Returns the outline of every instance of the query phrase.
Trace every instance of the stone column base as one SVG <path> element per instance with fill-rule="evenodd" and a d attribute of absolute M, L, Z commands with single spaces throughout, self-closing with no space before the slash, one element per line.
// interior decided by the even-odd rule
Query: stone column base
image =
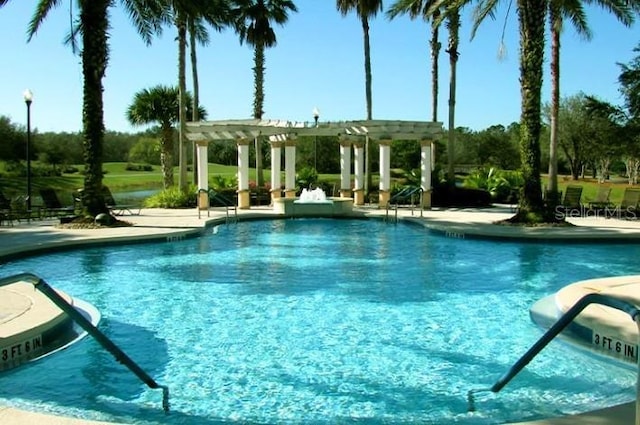
<path fill-rule="evenodd" d="M 389 202 L 390 198 L 390 191 L 380 191 L 379 194 L 379 208 L 386 208 Z"/>
<path fill-rule="evenodd" d="M 341 198 L 350 198 L 352 197 L 352 193 L 351 189 L 340 189 L 339 192 Z"/>
<path fill-rule="evenodd" d="M 421 205 L 423 209 L 431 209 L 432 204 L 431 203 L 431 194 L 432 194 L 431 190 L 427 191 L 424 191 L 422 195 L 422 205 Z"/>
<path fill-rule="evenodd" d="M 238 208 L 241 209 L 250 209 L 250 192 L 247 190 L 241 190 L 239 191 L 238 192 Z"/>
<path fill-rule="evenodd" d="M 358 205 L 359 206 L 364 205 L 365 201 L 364 190 L 362 189 L 356 189 L 358 190 L 354 190 L 353 194 L 354 200 L 354 205 Z"/>
<path fill-rule="evenodd" d="M 296 190 L 294 189 L 285 189 L 285 198 L 295 198 L 296 196 Z"/>
<path fill-rule="evenodd" d="M 279 189 L 273 189 L 270 191 L 271 197 L 271 205 L 275 205 L 275 201 L 276 199 L 280 199 L 282 196 L 282 191 Z"/>
<path fill-rule="evenodd" d="M 205 210 L 209 208 L 209 199 L 208 192 L 204 191 L 202 191 L 198 193 L 198 200 L 197 198 L 198 204 L 198 208 L 201 210 Z"/>

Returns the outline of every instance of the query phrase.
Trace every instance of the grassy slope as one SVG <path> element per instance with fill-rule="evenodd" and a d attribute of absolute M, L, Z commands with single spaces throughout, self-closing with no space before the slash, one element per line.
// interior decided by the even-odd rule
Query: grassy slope
<path fill-rule="evenodd" d="M 103 167 L 106 173 L 103 182 L 114 192 L 153 189 L 161 190 L 162 186 L 162 177 L 159 165 L 150 172 L 125 170 L 126 163 L 105 163 Z M 59 177 L 32 177 L 32 196 L 37 196 L 40 187 L 52 187 L 58 192 L 71 194 L 77 189 L 83 187 L 83 177 L 81 173 L 65 174 Z M 0 189 L 8 198 L 26 194 L 26 178 L 12 178 L 0 177 Z M 232 176 L 236 175 L 237 167 L 214 164 L 209 164 L 209 176 L 219 174 Z M 174 179 L 178 180 L 178 171 L 177 166 L 174 170 Z M 189 173 L 188 178 L 192 179 L 192 173 Z M 82 165 L 77 167 L 82 170 Z"/>
<path fill-rule="evenodd" d="M 155 166 L 152 172 L 132 171 L 125 170 L 126 163 L 104 163 L 104 169 L 106 173 L 104 179 L 104 184 L 110 187 L 113 192 L 122 192 L 138 190 L 160 190 L 162 186 L 162 178 L 159 166 Z M 33 177 L 32 182 L 32 193 L 34 197 L 38 195 L 38 189 L 42 187 L 52 187 L 61 193 L 70 193 L 83 186 L 83 176 L 79 173 L 75 174 L 65 174 L 60 177 Z M 559 176 L 559 190 L 564 191 L 567 185 L 579 185 L 583 187 L 582 202 L 586 204 L 595 197 L 599 185 L 596 180 L 588 178 L 574 181 L 568 176 Z M 0 177 L 0 190 L 10 198 L 26 194 L 26 179 L 6 178 Z M 610 199 L 612 203 L 619 204 L 623 196 L 623 192 L 628 185 L 627 179 L 622 178 L 616 178 L 603 184 L 612 187 Z M 209 164 L 209 176 L 222 175 L 231 177 L 236 175 L 237 167 L 214 164 Z M 323 174 L 318 177 L 323 181 L 337 182 L 335 187 L 339 189 L 340 175 Z M 250 179 L 255 181 L 255 169 L 250 169 Z M 265 169 L 265 178 L 268 182 L 270 178 L 270 171 Z M 177 167 L 174 172 L 174 177 L 177 183 L 178 173 Z M 543 184 L 547 183 L 546 176 L 543 176 Z M 0 174 L 3 170 L 3 164 L 0 163 Z M 192 175 L 190 171 L 187 178 L 192 179 Z M 82 170 L 82 165 L 77 167 Z"/>

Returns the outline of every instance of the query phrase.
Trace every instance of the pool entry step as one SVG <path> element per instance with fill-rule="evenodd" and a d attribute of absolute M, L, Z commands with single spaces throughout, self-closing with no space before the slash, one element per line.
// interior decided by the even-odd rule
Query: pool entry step
<path fill-rule="evenodd" d="M 13 293 L 13 299 L 2 298 L 9 307 L 4 317 L 0 316 L 0 324 L 4 323 L 0 337 L 0 370 L 12 368 L 30 360 L 36 359 L 63 348 L 89 334 L 95 339 L 121 363 L 129 369 L 151 389 L 161 389 L 163 393 L 162 403 L 165 413 L 169 411 L 169 388 L 159 384 L 152 378 L 109 338 L 96 327 L 99 317 L 97 310 L 93 309 L 93 314 L 89 313 L 92 308 L 81 309 L 80 305 L 89 305 L 57 291 L 37 275 L 30 273 L 23 273 L 0 279 L 0 290 L 6 294 Z M 57 309 L 41 299 L 26 296 L 24 291 L 20 296 L 16 292 L 1 288 L 14 284 L 23 285 L 27 284 L 39 291 L 51 301 Z M 64 329 L 69 328 L 72 323 L 77 324 L 86 333 L 78 335 L 70 340 L 58 337 L 65 334 Z M 25 323 L 17 324 L 21 327 L 11 327 L 16 324 L 15 319 L 23 316 L 27 312 L 36 313 Z M 36 309 L 51 309 L 47 314 L 40 311 L 40 323 L 38 323 Z M 9 301 L 16 301 L 16 306 Z M 46 344 L 51 339 L 53 344 Z"/>

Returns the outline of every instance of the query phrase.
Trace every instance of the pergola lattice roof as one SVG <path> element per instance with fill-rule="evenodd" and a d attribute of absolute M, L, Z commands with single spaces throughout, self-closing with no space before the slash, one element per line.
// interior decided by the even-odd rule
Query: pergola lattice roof
<path fill-rule="evenodd" d="M 360 139 L 368 135 L 371 139 L 382 140 L 436 140 L 443 136 L 442 123 L 436 122 L 388 120 L 369 120 L 355 121 L 321 122 L 317 125 L 313 122 L 301 122 L 281 120 L 263 120 L 249 119 L 247 120 L 230 120 L 187 123 L 187 138 L 191 141 L 252 139 L 259 136 L 269 137 L 271 141 L 284 140 L 301 136 L 333 136 Z"/>

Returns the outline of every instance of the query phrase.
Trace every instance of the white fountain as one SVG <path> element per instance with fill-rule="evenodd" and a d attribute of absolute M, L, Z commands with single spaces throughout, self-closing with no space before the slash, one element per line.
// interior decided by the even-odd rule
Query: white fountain
<path fill-rule="evenodd" d="M 294 201 L 296 203 L 328 203 L 333 201 L 327 199 L 326 194 L 322 188 L 318 187 L 310 190 L 303 188 L 298 200 Z"/>
<path fill-rule="evenodd" d="M 327 198 L 326 194 L 322 188 L 317 187 L 313 189 L 302 188 L 299 198 L 282 198 L 274 200 L 274 212 L 293 217 L 321 217 L 347 215 L 352 213 L 353 202 L 353 198 Z"/>

